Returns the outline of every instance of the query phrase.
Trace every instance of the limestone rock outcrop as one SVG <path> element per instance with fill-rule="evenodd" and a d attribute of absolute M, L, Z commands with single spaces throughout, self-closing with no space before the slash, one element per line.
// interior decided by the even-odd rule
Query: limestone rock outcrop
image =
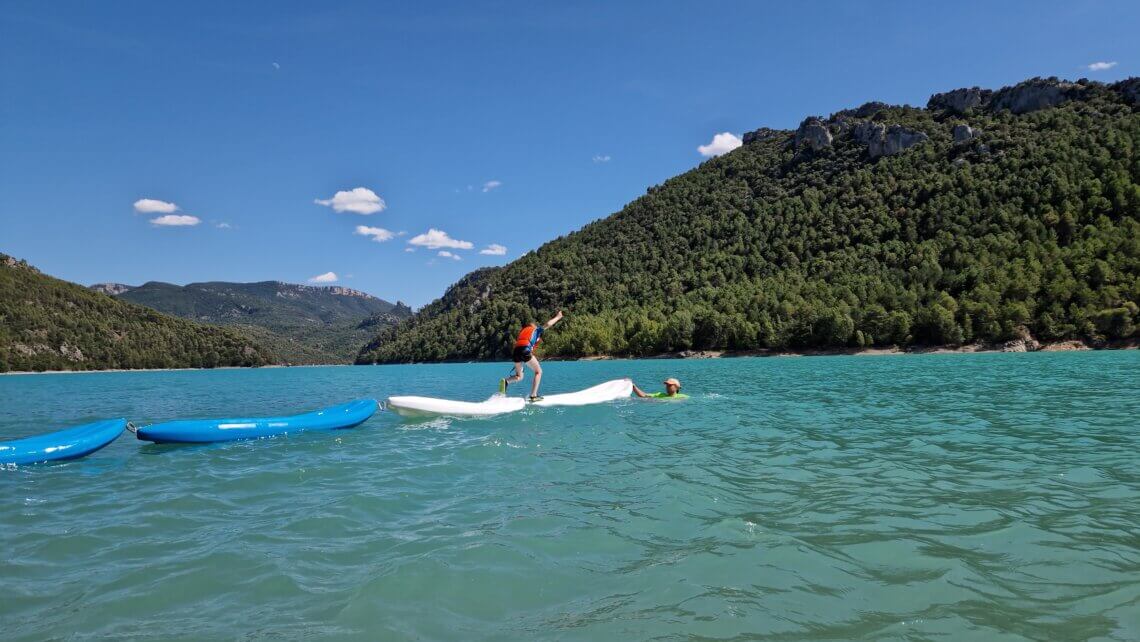
<path fill-rule="evenodd" d="M 980 131 L 976 130 L 965 124 L 959 124 L 954 126 L 953 131 L 953 142 L 956 144 L 967 142 L 978 136 Z"/>
<path fill-rule="evenodd" d="M 819 151 L 831 146 L 833 139 L 832 135 L 826 123 L 816 117 L 809 117 L 802 122 L 795 134 L 795 145 L 797 149 L 801 149 L 805 146 L 813 151 Z"/>
<path fill-rule="evenodd" d="M 1076 83 L 1051 78 L 1035 78 L 995 91 L 975 87 L 955 89 L 951 91 L 932 95 L 927 104 L 928 109 L 943 110 L 963 114 L 973 109 L 986 109 L 992 111 L 1007 109 L 1015 114 L 1023 114 L 1055 106 L 1079 97 L 1088 89 L 1086 81 Z"/>
<path fill-rule="evenodd" d="M 1024 326 L 1020 326 L 1016 331 L 1017 336 L 1013 339 L 1004 343 L 1001 347 L 1001 352 L 1033 352 L 1041 349 L 1041 344 L 1033 337 L 1028 328 Z"/>
<path fill-rule="evenodd" d="M 900 125 L 887 125 L 875 122 L 862 122 L 853 128 L 853 136 L 858 142 L 867 145 L 869 154 L 872 159 L 897 154 L 920 143 L 927 141 L 928 137 L 925 133 L 907 128 Z"/>
<path fill-rule="evenodd" d="M 99 283 L 91 285 L 90 289 L 113 296 L 121 294 L 133 289 L 131 286 L 119 283 L 105 282 L 107 283 Z"/>
<path fill-rule="evenodd" d="M 881 139 L 885 135 L 886 127 L 883 123 L 869 122 L 861 122 L 853 129 L 853 137 L 859 142 L 866 145 L 870 145 L 872 141 Z"/>
<path fill-rule="evenodd" d="M 880 112 L 892 108 L 890 104 L 878 101 L 874 101 L 865 103 L 854 109 L 847 109 L 841 110 L 833 114 L 829 120 L 835 121 L 845 116 L 863 119 L 869 118 Z"/>
<path fill-rule="evenodd" d="M 962 88 L 942 93 L 937 93 L 931 96 L 927 104 L 928 109 L 943 109 L 961 114 L 984 105 L 990 98 L 993 93 L 992 90 L 975 87 L 971 88 Z"/>
<path fill-rule="evenodd" d="M 868 118 L 878 113 L 891 107 L 889 104 L 877 101 L 872 101 L 864 104 L 854 110 L 852 115 L 859 118 Z"/>
<path fill-rule="evenodd" d="M 1053 78 L 1034 78 L 1010 87 L 1004 88 L 994 93 L 987 106 L 992 111 L 1007 109 L 1015 114 L 1023 114 L 1055 106 L 1077 97 L 1087 89 L 1082 85 Z"/>
<path fill-rule="evenodd" d="M 744 133 L 742 140 L 745 145 L 755 142 L 772 139 L 783 133 L 783 131 L 765 127 L 758 128 L 760 129 Z"/>

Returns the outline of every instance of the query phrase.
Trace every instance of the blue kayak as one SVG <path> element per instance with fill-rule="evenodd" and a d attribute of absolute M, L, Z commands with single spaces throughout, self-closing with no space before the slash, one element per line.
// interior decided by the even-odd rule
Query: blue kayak
<path fill-rule="evenodd" d="M 0 464 L 25 464 L 78 458 L 101 449 L 116 439 L 123 431 L 128 423 L 124 418 L 100 421 L 37 436 L 10 441 L 0 442 Z"/>
<path fill-rule="evenodd" d="M 282 434 L 310 430 L 331 430 L 355 427 L 370 418 L 379 407 L 374 399 L 361 399 L 344 404 L 304 414 L 280 417 L 182 420 L 159 423 L 138 428 L 137 439 L 159 443 L 206 443 L 261 438 Z"/>

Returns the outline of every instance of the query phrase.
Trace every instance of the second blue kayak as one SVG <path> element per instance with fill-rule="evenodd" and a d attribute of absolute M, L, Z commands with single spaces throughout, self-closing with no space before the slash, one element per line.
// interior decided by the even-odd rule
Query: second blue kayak
<path fill-rule="evenodd" d="M 78 458 L 96 451 L 114 441 L 124 429 L 127 423 L 125 419 L 114 419 L 94 422 L 71 428 L 17 440 L 0 442 L 0 464 L 25 464 Z"/>
<path fill-rule="evenodd" d="M 139 428 L 137 432 L 137 439 L 159 443 L 205 443 L 259 438 L 309 430 L 331 430 L 355 427 L 370 418 L 379 407 L 374 399 L 361 399 L 309 413 L 279 417 L 181 420 L 159 423 Z"/>

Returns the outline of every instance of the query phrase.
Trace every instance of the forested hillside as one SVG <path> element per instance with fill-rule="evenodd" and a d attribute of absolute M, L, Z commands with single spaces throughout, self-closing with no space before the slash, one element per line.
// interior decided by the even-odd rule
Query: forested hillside
<path fill-rule="evenodd" d="M 275 362 L 274 355 L 238 332 L 166 316 L 148 308 L 116 300 L 78 285 L 47 276 L 22 261 L 0 254 L 0 371 L 78 370 L 239 366 L 258 366 Z"/>
<path fill-rule="evenodd" d="M 359 291 L 337 286 L 311 286 L 269 281 L 252 283 L 206 282 L 182 286 L 159 282 L 150 282 L 137 286 L 109 283 L 94 284 L 92 289 L 178 317 L 205 323 L 234 326 L 292 364 L 351 363 L 361 344 L 369 340 L 378 329 L 411 316 L 411 309 L 401 303 L 394 304 Z"/>
<path fill-rule="evenodd" d="M 825 118 L 808 118 L 796 132 L 762 129 L 745 136 L 745 145 L 653 188 L 616 214 L 547 244 L 503 268 L 472 272 L 410 320 L 380 332 L 358 357 L 360 363 L 504 358 L 518 326 L 564 307 L 569 317 L 544 341 L 544 355 L 642 355 L 688 349 L 789 349 L 1004 341 L 1027 331 L 1044 341 L 1072 338 L 1099 341 L 1136 336 L 1140 295 L 1140 78 L 1113 84 L 1036 79 L 996 91 L 971 88 L 935 95 L 924 109 L 872 103 Z"/>

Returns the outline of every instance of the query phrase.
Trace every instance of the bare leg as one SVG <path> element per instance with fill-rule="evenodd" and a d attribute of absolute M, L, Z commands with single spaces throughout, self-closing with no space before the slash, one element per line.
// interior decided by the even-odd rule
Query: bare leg
<path fill-rule="evenodd" d="M 542 375 L 542 368 L 537 358 L 533 357 L 525 364 L 534 371 L 534 379 L 532 384 L 531 397 L 537 397 Z M 521 363 L 519 368 L 521 372 Z"/>
<path fill-rule="evenodd" d="M 506 379 L 508 384 L 512 384 L 521 380 L 524 374 L 523 369 L 523 363 L 514 363 L 515 373 Z"/>

